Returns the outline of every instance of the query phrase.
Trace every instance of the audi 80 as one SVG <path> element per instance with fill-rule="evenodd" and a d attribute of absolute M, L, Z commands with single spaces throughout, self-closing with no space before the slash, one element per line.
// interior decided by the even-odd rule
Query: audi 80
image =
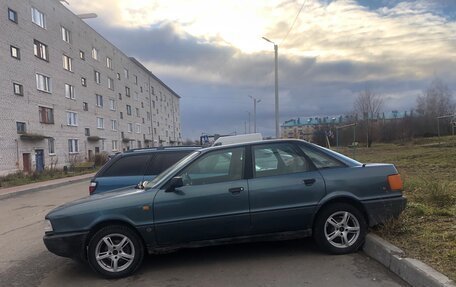
<path fill-rule="evenodd" d="M 44 242 L 48 250 L 58 255 L 85 261 L 103 277 L 116 278 L 128 276 L 138 269 L 146 252 L 150 254 L 170 251 L 176 249 L 238 242 L 294 238 L 312 236 L 322 250 L 334 254 L 342 254 L 354 252 L 362 246 L 369 226 L 374 226 L 400 214 L 405 207 L 406 201 L 402 194 L 402 179 L 393 164 L 363 164 L 338 153 L 301 140 L 269 140 L 207 148 L 193 152 L 144 185 L 143 189 L 133 189 L 94 195 L 60 206 L 46 215 Z"/>

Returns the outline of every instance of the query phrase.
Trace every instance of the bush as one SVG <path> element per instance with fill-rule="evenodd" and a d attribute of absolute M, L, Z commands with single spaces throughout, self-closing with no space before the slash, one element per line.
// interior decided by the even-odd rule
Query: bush
<path fill-rule="evenodd" d="M 94 158 L 95 166 L 101 166 L 105 164 L 108 161 L 109 157 L 108 153 L 104 152 L 96 154 Z"/>

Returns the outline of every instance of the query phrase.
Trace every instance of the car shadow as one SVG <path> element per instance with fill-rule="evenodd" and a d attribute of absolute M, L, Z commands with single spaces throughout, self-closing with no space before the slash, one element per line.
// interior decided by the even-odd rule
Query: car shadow
<path fill-rule="evenodd" d="M 183 266 L 202 267 L 223 261 L 225 263 L 267 259 L 269 258 L 274 259 L 285 258 L 290 256 L 315 255 L 325 256 L 326 254 L 321 252 L 311 238 L 305 238 L 303 239 L 276 241 L 258 242 L 250 243 L 232 244 L 195 248 L 181 249 L 171 253 L 165 254 L 155 254 L 145 256 L 140 273 L 146 272 L 150 270 L 162 271 L 167 269 L 178 268 Z"/>

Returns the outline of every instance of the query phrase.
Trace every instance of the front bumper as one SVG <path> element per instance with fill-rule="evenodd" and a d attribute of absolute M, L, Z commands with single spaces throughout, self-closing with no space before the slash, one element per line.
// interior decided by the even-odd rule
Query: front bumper
<path fill-rule="evenodd" d="M 383 223 L 392 218 L 397 218 L 400 214 L 406 207 L 406 198 L 402 196 L 396 197 L 391 198 L 374 200 L 368 201 L 364 201 L 362 202 L 364 206 L 367 213 L 370 227 Z"/>
<path fill-rule="evenodd" d="M 59 256 L 72 258 L 78 260 L 86 260 L 85 251 L 85 245 L 88 234 L 88 232 L 79 232 L 77 233 L 55 234 L 47 234 L 43 237 L 43 241 L 47 249 L 51 252 Z"/>

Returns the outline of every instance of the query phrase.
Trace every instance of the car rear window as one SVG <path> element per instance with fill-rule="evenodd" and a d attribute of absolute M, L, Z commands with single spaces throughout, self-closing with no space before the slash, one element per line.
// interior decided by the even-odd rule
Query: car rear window
<path fill-rule="evenodd" d="M 103 172 L 102 176 L 126 176 L 143 175 L 147 164 L 152 156 L 148 155 L 141 154 L 143 155 L 126 156 L 119 159 Z"/>
<path fill-rule="evenodd" d="M 147 169 L 145 174 L 148 175 L 157 175 L 171 166 L 187 155 L 193 151 L 176 151 L 174 152 L 163 152 L 155 153 L 152 160 Z"/>

